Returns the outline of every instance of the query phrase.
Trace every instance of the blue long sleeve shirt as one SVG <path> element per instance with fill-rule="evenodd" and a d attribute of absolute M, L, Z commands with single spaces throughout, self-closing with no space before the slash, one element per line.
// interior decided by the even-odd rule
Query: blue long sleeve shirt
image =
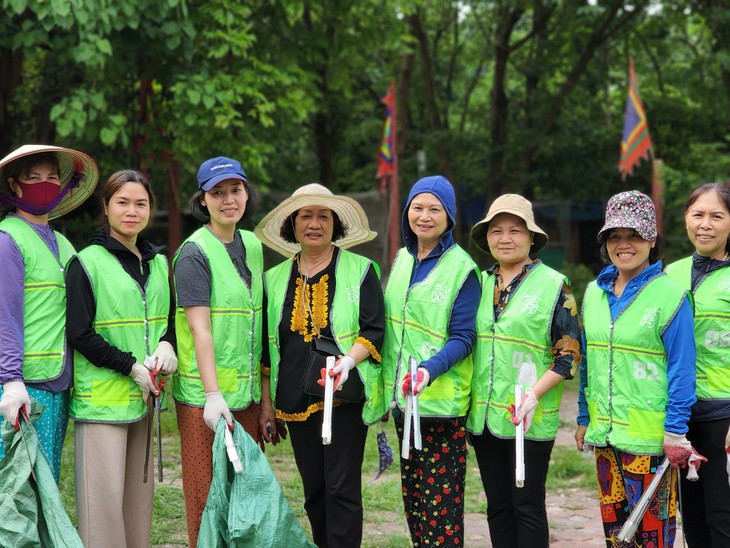
<path fill-rule="evenodd" d="M 471 353 L 476 339 L 475 321 L 481 295 L 481 285 L 476 271 L 470 273 L 458 293 L 454 303 L 449 324 L 449 336 L 445 344 L 438 353 L 420 364 L 428 370 L 431 382 L 439 376 L 445 373 L 454 365 Z M 458 245 L 450 238 L 443 238 L 441 243 L 435 247 L 429 255 L 422 260 L 416 258 L 409 285 L 412 285 L 425 279 L 438 262 L 442 254 L 453 245 Z M 415 250 L 408 249 L 415 256 Z"/>
<path fill-rule="evenodd" d="M 696 376 L 696 351 L 694 337 L 694 323 L 692 310 L 689 300 L 685 298 L 676 314 L 663 333 L 662 338 L 667 358 L 668 400 L 666 407 L 665 431 L 680 434 L 687 433 L 691 409 L 696 400 L 695 386 Z M 613 284 L 618 275 L 618 270 L 614 265 L 610 265 L 602 270 L 596 281 L 598 287 L 606 292 L 612 320 L 616 319 L 621 312 L 632 303 L 640 289 L 661 271 L 661 262 L 656 262 L 648 267 L 629 282 L 619 298 L 613 291 Z M 588 426 L 589 422 L 588 406 L 585 399 L 584 390 L 587 385 L 587 365 L 585 356 L 580 367 L 580 385 L 578 401 L 579 411 L 577 421 L 579 425 Z"/>

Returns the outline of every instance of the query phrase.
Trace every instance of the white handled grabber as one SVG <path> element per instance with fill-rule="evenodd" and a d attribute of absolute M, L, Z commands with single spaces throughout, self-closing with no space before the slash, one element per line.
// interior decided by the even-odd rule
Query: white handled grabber
<path fill-rule="evenodd" d="M 420 427 L 419 394 L 414 394 L 412 397 L 412 405 L 413 407 L 412 416 L 414 435 L 414 447 L 418 450 L 422 450 L 422 441 Z M 412 357 L 409 360 L 409 364 L 411 372 L 412 384 L 412 390 L 415 390 L 418 376 L 418 361 Z"/>
<path fill-rule="evenodd" d="M 404 425 L 404 430 L 401 455 L 402 459 L 408 459 L 410 454 L 411 428 L 413 428 L 414 448 L 419 450 L 422 449 L 422 442 L 420 428 L 420 418 L 418 404 L 418 395 L 413 394 L 413 391 L 416 386 L 417 378 L 418 361 L 414 358 L 410 357 L 408 363 L 411 376 L 411 390 L 406 396 L 406 403 Z"/>
<path fill-rule="evenodd" d="M 525 475 L 524 446 L 524 419 L 516 426 L 515 449 L 515 460 L 516 464 L 515 473 L 515 484 L 518 489 L 524 487 Z M 518 382 L 515 386 L 515 413 L 519 413 L 523 392 L 523 386 Z"/>
<path fill-rule="evenodd" d="M 335 356 L 328 356 L 326 359 L 325 382 L 325 388 L 322 431 L 322 441 L 323 445 L 328 445 L 331 443 L 332 431 L 332 414 L 333 404 L 334 382 L 334 377 L 330 377 L 330 372 L 335 365 Z"/>
<path fill-rule="evenodd" d="M 235 473 L 238 474 L 243 472 L 243 467 L 234 441 L 233 436 L 227 425 L 226 426 L 224 432 L 224 436 L 227 452 L 228 457 L 233 466 Z"/>
<path fill-rule="evenodd" d="M 621 529 L 616 538 L 618 541 L 627 543 L 633 540 L 637 529 L 642 520 L 645 513 L 649 507 L 651 501 L 668 469 L 670 468 L 669 457 L 665 458 L 658 468 L 649 485 L 636 504 L 629 517 Z"/>

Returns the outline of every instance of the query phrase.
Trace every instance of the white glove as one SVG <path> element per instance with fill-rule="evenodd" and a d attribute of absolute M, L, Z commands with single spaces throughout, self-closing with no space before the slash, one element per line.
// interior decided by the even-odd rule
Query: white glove
<path fill-rule="evenodd" d="M 158 391 L 154 384 L 150 371 L 146 366 L 138 363 L 133 364 L 133 365 L 129 375 L 132 379 L 139 387 L 142 392 L 143 401 L 147 403 L 150 392 L 151 392 L 158 396 Z"/>
<path fill-rule="evenodd" d="M 687 466 L 688 459 L 692 454 L 693 449 L 691 444 L 687 439 L 685 434 L 678 434 L 665 431 L 665 435 L 663 445 L 664 452 L 672 465 L 679 466 L 683 468 Z"/>
<path fill-rule="evenodd" d="M 156 358 L 156 368 L 162 375 L 172 375 L 178 370 L 178 361 L 174 349 L 170 343 L 162 340 L 158 345 L 153 354 L 153 358 Z"/>
<path fill-rule="evenodd" d="M 519 412 L 515 413 L 512 413 L 511 420 L 513 424 L 518 425 L 524 420 L 524 431 L 527 432 L 531 426 L 539 400 L 538 399 L 533 389 L 530 387 L 523 394 L 520 404 Z"/>
<path fill-rule="evenodd" d="M 30 399 L 23 381 L 9 381 L 4 384 L 2 397 L 0 400 L 0 411 L 6 420 L 15 426 L 18 422 L 18 416 L 21 408 L 25 407 L 26 417 L 30 417 L 31 405 Z"/>
<path fill-rule="evenodd" d="M 349 371 L 355 367 L 354 359 L 350 355 L 345 355 L 337 361 L 334 367 L 330 371 L 329 376 L 334 377 L 334 390 L 342 390 L 344 384 L 347 380 L 349 375 Z"/>
<path fill-rule="evenodd" d="M 730 426 L 726 435 L 725 442 L 725 449 L 726 453 L 730 453 Z"/>
<path fill-rule="evenodd" d="M 216 426 L 220 419 L 224 418 L 227 424 L 232 426 L 233 422 L 233 417 L 220 391 L 214 391 L 205 393 L 206 401 L 203 414 L 204 421 L 211 430 L 216 431 Z"/>

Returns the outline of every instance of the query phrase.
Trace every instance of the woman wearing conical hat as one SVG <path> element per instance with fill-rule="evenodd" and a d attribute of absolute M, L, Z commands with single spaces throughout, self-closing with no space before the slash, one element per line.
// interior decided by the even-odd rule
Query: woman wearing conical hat
<path fill-rule="evenodd" d="M 297 465 L 303 481 L 306 509 L 317 546 L 359 547 L 362 540 L 361 470 L 368 425 L 377 421 L 386 413 L 379 363 L 385 323 L 383 297 L 376 263 L 346 249 L 371 240 L 377 235 L 369 229 L 367 218 L 360 205 L 349 197 L 335 195 L 320 184 L 310 184 L 300 188 L 267 215 L 254 231 L 264 244 L 288 258 L 265 273 L 269 348 L 268 368 L 262 378 L 262 433 L 268 442 L 267 424 L 273 424 L 274 416 L 287 422 Z M 322 381 L 325 356 L 334 356 L 338 359 L 332 372 L 335 386 L 331 443 L 323 446 L 323 390 L 316 381 Z"/>
<path fill-rule="evenodd" d="M 4 207 L 0 230 L 0 277 L 3 281 L 3 296 L 0 306 L 0 382 L 2 389 L 0 408 L 2 419 L 16 424 L 30 413 L 31 397 L 45 406 L 42 415 L 35 423 L 43 451 L 48 458 L 57 482 L 60 474 L 61 453 L 68 417 L 68 394 L 72 381 L 72 354 L 66 346 L 66 294 L 64 279 L 66 264 L 75 253 L 74 248 L 64 236 L 50 228 L 49 221 L 79 206 L 93 191 L 98 179 L 98 170 L 93 160 L 85 154 L 72 149 L 42 145 L 24 145 L 0 160 L 0 202 Z M 4 445 L 0 439 L 0 457 L 4 452 Z"/>

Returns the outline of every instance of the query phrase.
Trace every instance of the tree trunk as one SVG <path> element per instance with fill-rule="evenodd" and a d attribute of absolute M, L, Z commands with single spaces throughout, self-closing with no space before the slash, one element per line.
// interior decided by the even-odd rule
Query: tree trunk
<path fill-rule="evenodd" d="M 436 85 L 433 73 L 433 67 L 427 38 L 420 19 L 419 11 L 408 16 L 406 18 L 413 35 L 417 40 L 422 67 L 424 90 L 426 101 L 429 123 L 432 129 L 438 136 L 436 140 L 435 149 L 441 171 L 443 175 L 453 182 L 454 180 L 447 148 L 442 144 L 445 138 L 446 130 L 441 118 L 436 100 Z"/>
<path fill-rule="evenodd" d="M 9 150 L 12 145 L 12 130 L 11 132 L 12 121 L 9 116 L 8 109 L 13 93 L 19 86 L 21 82 L 21 69 L 23 56 L 21 49 L 12 50 L 8 48 L 0 48 L 0 151 L 3 157 Z"/>
<path fill-rule="evenodd" d="M 532 162 L 539 148 L 542 139 L 552 130 L 560 115 L 567 99 L 574 89 L 597 50 L 608 38 L 612 34 L 610 27 L 624 3 L 622 0 L 614 0 L 595 29 L 584 48 L 582 53 L 563 84 L 555 96 L 551 107 L 540 123 L 531 143 L 526 147 L 524 164 L 528 165 Z M 624 25 L 638 13 L 646 2 L 637 4 L 634 10 L 624 17 L 620 25 Z"/>
<path fill-rule="evenodd" d="M 504 158 L 508 135 L 508 115 L 509 101 L 505 89 L 507 65 L 510 53 L 510 37 L 515 26 L 524 12 L 523 8 L 500 7 L 499 18 L 494 40 L 494 68 L 491 93 L 491 110 L 492 114 L 490 131 L 491 145 L 488 161 L 487 196 L 490 202 L 495 197 L 503 193 L 508 185 L 505 180 L 504 173 Z"/>

